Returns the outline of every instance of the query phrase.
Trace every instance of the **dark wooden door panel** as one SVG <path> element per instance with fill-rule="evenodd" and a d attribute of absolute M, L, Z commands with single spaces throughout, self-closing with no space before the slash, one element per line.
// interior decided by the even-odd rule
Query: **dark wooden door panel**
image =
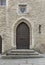
<path fill-rule="evenodd" d="M 26 24 L 22 22 L 22 23 L 19 24 L 16 30 L 16 43 L 17 49 L 29 49 L 29 35 L 30 35 L 29 31 L 29 27 L 26 25 L 28 24 Z"/>

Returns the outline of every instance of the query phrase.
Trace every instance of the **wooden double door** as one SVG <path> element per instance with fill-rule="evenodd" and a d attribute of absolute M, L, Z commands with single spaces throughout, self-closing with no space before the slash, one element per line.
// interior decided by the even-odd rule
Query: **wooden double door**
<path fill-rule="evenodd" d="M 30 45 L 30 33 L 28 25 L 25 23 L 24 22 L 20 23 L 17 27 L 16 32 L 16 48 L 19 49 L 29 49 Z"/>

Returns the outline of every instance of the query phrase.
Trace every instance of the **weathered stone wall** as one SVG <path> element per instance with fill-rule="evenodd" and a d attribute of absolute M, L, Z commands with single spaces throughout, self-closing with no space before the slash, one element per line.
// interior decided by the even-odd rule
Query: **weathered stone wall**
<path fill-rule="evenodd" d="M 25 0 L 24 1 L 22 0 L 16 0 L 18 1 L 15 0 L 11 1 L 13 0 L 9 0 L 8 4 L 8 8 L 7 13 L 8 11 L 8 18 L 7 16 L 8 20 L 9 21 L 7 21 L 9 26 L 9 30 L 10 40 L 13 39 L 14 35 L 13 36 L 14 30 L 11 29 L 14 29 L 13 25 L 16 24 L 17 21 L 22 18 L 29 20 L 30 23 L 32 27 L 32 32 L 33 30 L 32 35 L 32 39 L 33 37 L 32 44 L 33 48 L 35 45 L 37 47 L 38 46 L 39 48 L 38 44 L 41 44 L 42 39 L 40 38 L 42 38 L 40 33 L 39 35 L 39 24 L 43 25 L 42 24 L 41 19 L 42 15 L 41 17 L 42 11 L 42 1 L 40 0 L 34 0 L 36 1 L 32 0 L 27 0 L 29 1 Z M 27 4 L 28 8 L 28 12 L 25 14 L 24 15 L 20 14 L 21 13 L 17 10 L 19 9 L 18 5 L 22 3 Z M 14 44 L 14 40 L 13 40 L 11 41 L 10 41 L 13 46 L 15 45 L 16 48 L 16 39 Z"/>
<path fill-rule="evenodd" d="M 5 36 L 6 24 L 6 7 L 4 6 L 0 6 L 0 35 L 2 38 L 2 50 L 3 52 L 5 41 Z"/>
<path fill-rule="evenodd" d="M 36 33 L 35 35 L 35 39 L 36 43 L 35 41 L 35 47 L 39 49 L 39 51 L 42 51 L 40 52 L 45 53 L 45 0 L 42 0 L 41 9 L 41 14 L 39 18 L 38 18 L 40 22 L 37 24 L 41 24 L 41 34 L 37 35 Z M 37 27 L 37 29 L 38 29 L 38 28 Z M 35 29 L 35 31 L 36 31 L 36 30 Z"/>
<path fill-rule="evenodd" d="M 41 51 L 41 52 L 45 52 L 44 48 L 45 49 L 45 0 L 8 0 L 8 6 L 5 8 L 5 7 L 0 7 L 1 10 L 0 10 L 0 13 L 1 15 L 0 15 L 0 34 L 3 35 L 3 40 L 4 40 L 3 45 L 4 47 L 3 47 L 4 50 L 7 50 L 15 46 L 16 47 L 16 39 L 14 43 L 14 26 L 16 26 L 16 21 L 18 25 L 18 21 L 23 18 L 30 22 L 29 23 L 31 24 L 32 27 L 32 43 L 29 44 L 32 44 L 32 47 L 37 50 Z M 28 12 L 25 14 L 24 15 L 20 14 L 20 12 L 18 11 L 19 7 L 18 7 L 19 4 L 24 3 L 24 4 L 27 4 L 27 7 L 28 7 Z M 39 24 L 41 25 L 41 33 L 39 34 Z M 25 23 L 26 23 L 26 22 Z M 5 39 L 5 40 L 4 39 Z M 5 43 L 4 43 L 5 42 Z"/>
<path fill-rule="evenodd" d="M 40 51 L 42 51 L 42 46 L 40 45 L 45 44 L 45 30 L 44 29 L 45 29 L 45 21 L 44 21 L 44 17 L 45 15 L 44 14 L 45 13 L 44 3 L 45 1 L 44 0 L 36 0 L 34 1 L 34 0 L 29 0 L 27 1 L 27 0 L 24 0 L 24 1 L 23 0 L 17 0 L 16 2 L 15 0 L 12 1 L 10 0 L 9 2 L 9 5 L 8 5 L 8 14 L 9 14 L 8 19 L 9 21 L 8 21 L 10 25 L 10 28 L 11 28 L 11 25 L 13 27 L 13 24 L 16 23 L 17 20 L 18 20 L 19 18 L 23 17 L 28 19 L 31 20 L 29 21 L 32 26 L 32 30 L 33 30 L 33 39 L 35 40 L 33 42 L 34 43 L 34 48 L 36 48 L 39 49 Z M 27 14 L 22 15 L 18 12 L 18 4 L 21 4 L 21 3 L 27 3 L 27 6 L 28 6 L 28 13 Z M 39 24 L 41 25 L 41 34 L 39 34 Z M 31 21 L 31 22 L 30 21 Z M 10 29 L 11 30 L 11 29 Z M 13 32 L 13 31 L 12 31 Z"/>
<path fill-rule="evenodd" d="M 0 34 L 2 35 L 5 29 L 6 19 L 6 8 L 5 7 L 1 7 L 0 5 Z"/>

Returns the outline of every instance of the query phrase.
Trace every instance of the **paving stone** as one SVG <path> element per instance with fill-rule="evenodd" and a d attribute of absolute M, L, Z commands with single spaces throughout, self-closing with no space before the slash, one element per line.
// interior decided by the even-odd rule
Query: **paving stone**
<path fill-rule="evenodd" d="M 31 64 L 19 64 L 22 65 L 33 65 Z"/>
<path fill-rule="evenodd" d="M 31 58 L 19 59 L 1 59 L 0 57 L 0 65 L 45 65 L 45 58 Z"/>

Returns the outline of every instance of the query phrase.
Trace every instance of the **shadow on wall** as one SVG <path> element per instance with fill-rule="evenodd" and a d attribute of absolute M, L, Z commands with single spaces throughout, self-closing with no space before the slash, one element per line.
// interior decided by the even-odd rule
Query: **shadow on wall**
<path fill-rule="evenodd" d="M 34 49 L 40 53 L 44 54 L 45 52 L 45 44 L 38 44 L 34 46 Z"/>

